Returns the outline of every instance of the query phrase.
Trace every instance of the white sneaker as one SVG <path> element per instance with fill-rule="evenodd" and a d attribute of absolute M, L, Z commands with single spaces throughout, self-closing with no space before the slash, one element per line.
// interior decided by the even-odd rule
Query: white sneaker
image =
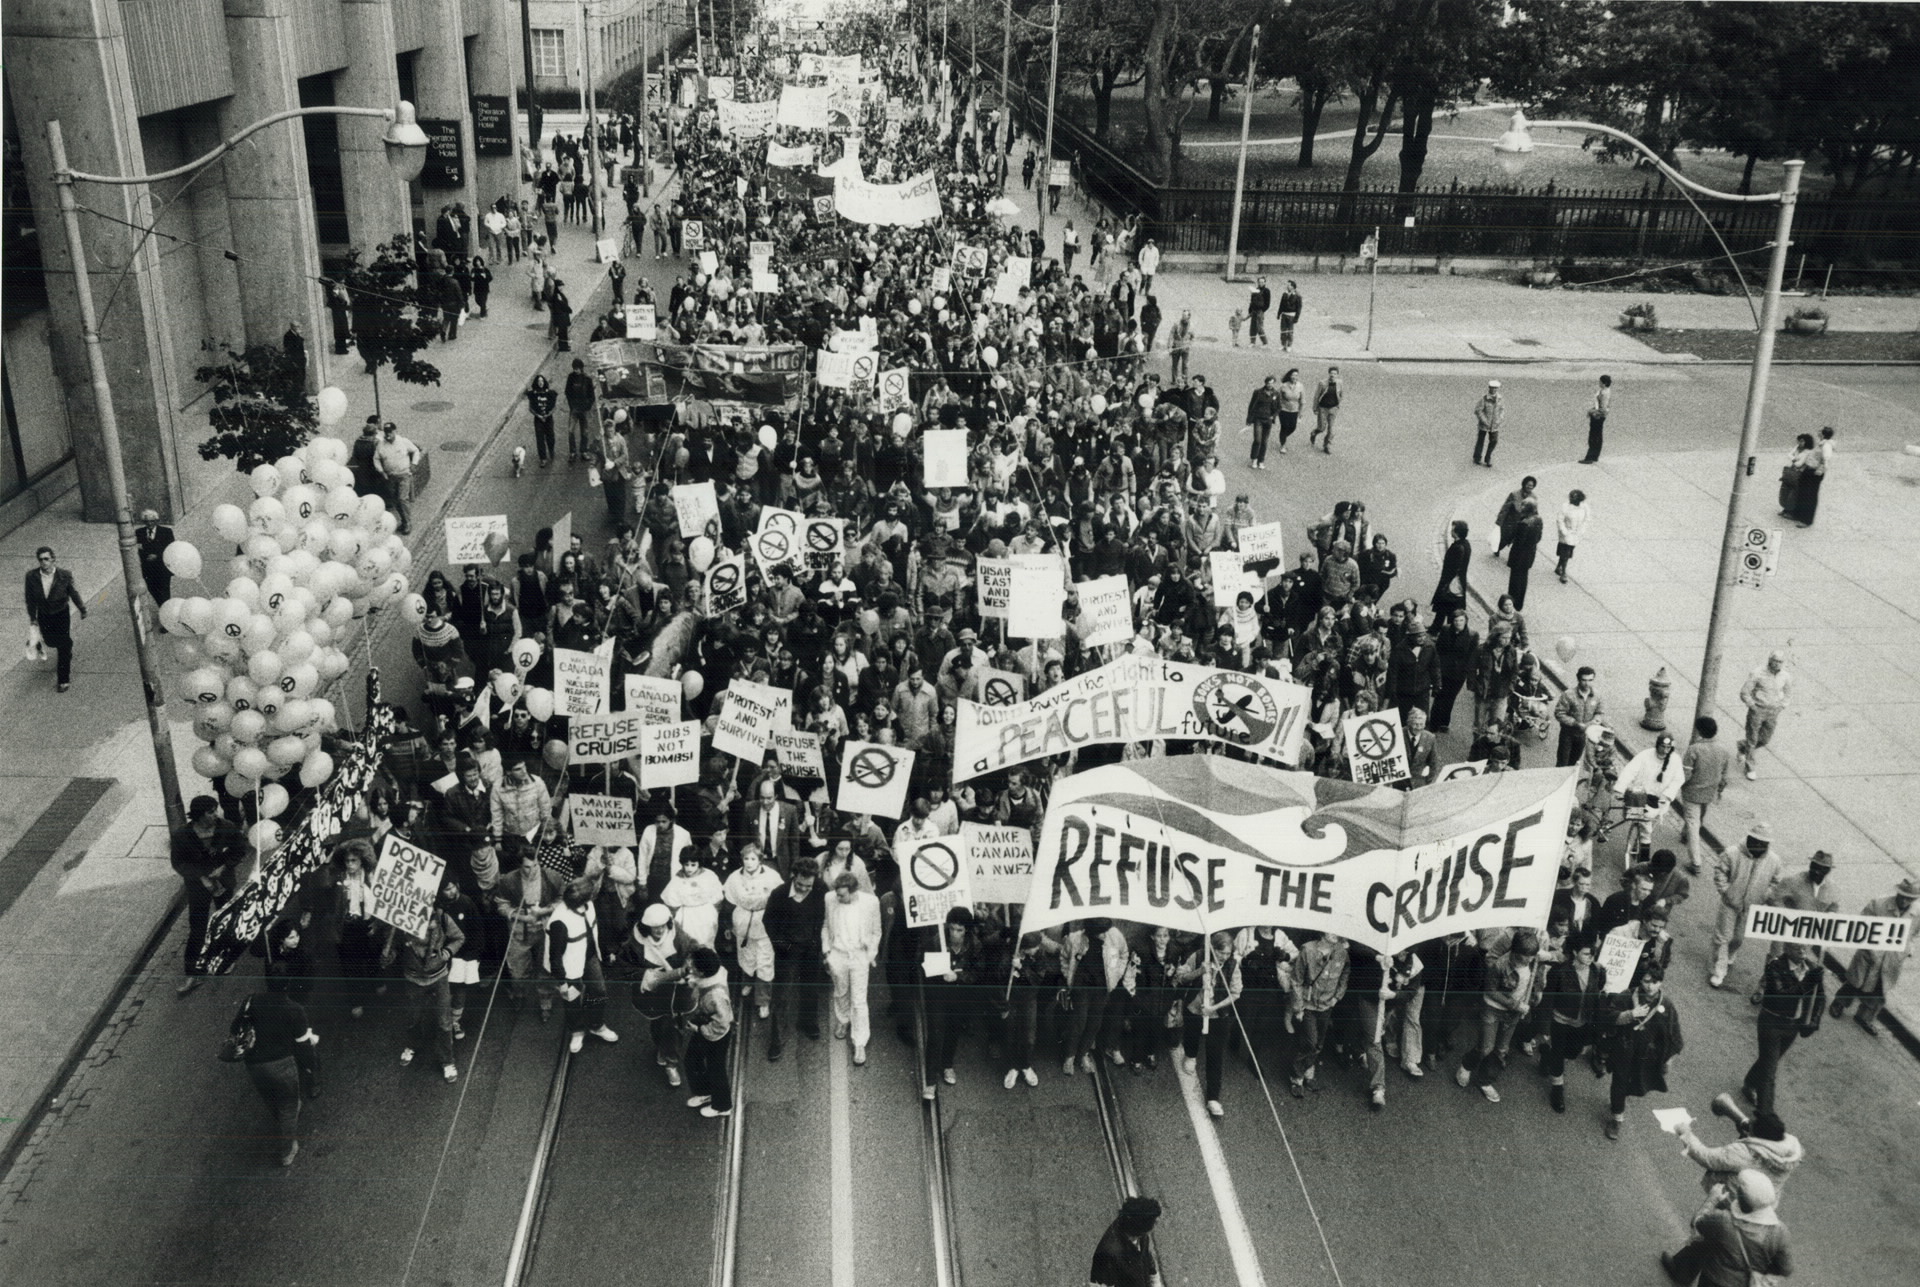
<path fill-rule="evenodd" d="M 1020 1079 L 1020 1070 L 1014 1069 L 1009 1069 L 1004 1076 L 1003 1081 L 1003 1089 L 1012 1090 Z"/>
<path fill-rule="evenodd" d="M 1747 780 L 1752 781 L 1757 780 L 1757 772 L 1752 767 L 1748 767 L 1745 771 L 1745 776 Z"/>
<path fill-rule="evenodd" d="M 867 1061 L 866 1047 L 863 1045 L 855 1045 L 853 1055 L 853 1063 L 857 1066 L 864 1066 Z"/>
<path fill-rule="evenodd" d="M 1035 1070 L 1031 1067 L 1027 1067 L 1021 1070 L 1021 1075 L 1025 1083 L 1029 1087 L 1037 1087 L 1039 1079 Z"/>
<path fill-rule="evenodd" d="M 1094 1058 L 1091 1053 L 1086 1053 L 1081 1056 L 1081 1068 L 1090 1075 L 1095 1071 Z"/>
<path fill-rule="evenodd" d="M 1726 975 L 1724 970 L 1719 970 L 1710 974 L 1708 981 L 1710 987 L 1717 989 L 1721 988 L 1724 983 Z"/>
<path fill-rule="evenodd" d="M 571 1053 L 579 1053 L 583 1050 L 585 1033 L 577 1031 L 571 1034 L 569 1041 L 569 1049 Z"/>
<path fill-rule="evenodd" d="M 1483 1095 L 1490 1103 L 1498 1103 L 1502 1101 L 1496 1086 L 1490 1085 L 1484 1085 L 1480 1088 Z"/>
<path fill-rule="evenodd" d="M 1183 1070 L 1190 1074 L 1195 1072 L 1197 1065 L 1197 1061 L 1196 1057 L 1190 1056 L 1183 1056 L 1182 1063 Z"/>
<path fill-rule="evenodd" d="M 763 1003 L 758 1006 L 758 1018 L 764 1021 L 770 1017 L 770 1004 Z"/>
<path fill-rule="evenodd" d="M 1424 1070 L 1417 1065 L 1403 1063 L 1402 1066 L 1404 1072 L 1411 1078 L 1418 1079 L 1424 1077 Z"/>
<path fill-rule="evenodd" d="M 1075 1060 L 1072 1056 L 1068 1056 L 1063 1062 L 1062 1067 L 1063 1074 L 1067 1076 L 1074 1076 L 1077 1070 L 1077 1064 Z"/>
<path fill-rule="evenodd" d="M 450 1063 L 443 1066 L 443 1077 L 446 1082 L 453 1083 L 457 1081 L 459 1075 L 457 1065 Z"/>
<path fill-rule="evenodd" d="M 1472 1074 L 1466 1067 L 1462 1066 L 1456 1069 L 1455 1076 L 1456 1085 L 1462 1088 L 1465 1088 L 1471 1083 Z"/>
<path fill-rule="evenodd" d="M 708 1105 L 711 1101 L 711 1095 L 695 1095 L 688 1098 L 686 1102 L 687 1106 L 691 1108 L 699 1108 Z"/>
<path fill-rule="evenodd" d="M 604 1023 L 590 1034 L 608 1043 L 616 1043 L 619 1039 L 618 1034 Z"/>
<path fill-rule="evenodd" d="M 719 1110 L 709 1104 L 701 1107 L 700 1114 L 705 1118 L 726 1118 L 732 1115 L 733 1109 Z"/>
<path fill-rule="evenodd" d="M 400 1054 L 399 1061 L 402 1066 L 409 1066 L 413 1061 L 416 1053 L 410 1048 L 404 1048 Z"/>
<path fill-rule="evenodd" d="M 1108 1057 L 1111 1063 L 1117 1066 L 1124 1066 L 1127 1062 L 1126 1056 L 1120 1051 L 1116 1049 L 1108 1051 Z"/>
<path fill-rule="evenodd" d="M 671 1087 L 676 1088 L 682 1085 L 682 1075 L 677 1067 L 669 1066 L 665 1070 L 667 1083 Z"/>
<path fill-rule="evenodd" d="M 1208 1100 L 1205 1105 L 1209 1115 L 1217 1119 L 1224 1117 L 1224 1108 L 1220 1101 L 1216 1100 Z"/>
<path fill-rule="evenodd" d="M 944 1083 L 948 1085 L 953 1085 L 957 1084 L 957 1079 L 956 1070 L 950 1067 L 942 1070 L 941 1078 Z"/>

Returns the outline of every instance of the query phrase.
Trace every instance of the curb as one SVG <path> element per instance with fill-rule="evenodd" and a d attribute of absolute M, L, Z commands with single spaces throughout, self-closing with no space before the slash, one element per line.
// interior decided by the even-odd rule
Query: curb
<path fill-rule="evenodd" d="M 1913 1058 L 1920 1061 L 1920 1032 L 1911 1027 L 1890 1008 L 1882 1008 L 1879 1020 Z M 1570 687 L 1558 668 L 1557 662 L 1536 651 L 1535 656 L 1542 674 L 1555 689 L 1563 693 Z M 1626 741 L 1618 730 L 1607 725 L 1607 730 L 1617 751 L 1624 752 L 1629 759 L 1639 750 Z M 1491 615 L 1492 608 L 1483 593 L 1469 580 L 1468 593 L 1485 615 Z M 1702 838 L 1717 851 L 1724 851 L 1726 846 L 1711 828 L 1703 823 L 1700 829 Z M 1845 977 L 1846 967 L 1829 951 L 1824 957 L 1824 966 L 1837 977 Z"/>

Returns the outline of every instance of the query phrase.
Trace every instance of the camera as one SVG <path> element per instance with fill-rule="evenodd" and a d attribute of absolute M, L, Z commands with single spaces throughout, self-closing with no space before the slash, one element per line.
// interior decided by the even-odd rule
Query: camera
<path fill-rule="evenodd" d="M 1714 1098 L 1711 1105 L 1711 1111 L 1713 1115 L 1726 1118 L 1734 1124 L 1739 1134 L 1744 1137 L 1750 1133 L 1753 1118 L 1740 1105 L 1731 1093 L 1721 1093 Z"/>

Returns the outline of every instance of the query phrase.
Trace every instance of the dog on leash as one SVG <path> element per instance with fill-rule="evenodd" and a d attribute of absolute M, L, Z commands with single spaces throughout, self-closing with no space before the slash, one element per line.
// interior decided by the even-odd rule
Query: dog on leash
<path fill-rule="evenodd" d="M 525 445 L 515 446 L 511 454 L 512 466 L 512 477 L 518 478 L 522 475 L 527 454 Z"/>

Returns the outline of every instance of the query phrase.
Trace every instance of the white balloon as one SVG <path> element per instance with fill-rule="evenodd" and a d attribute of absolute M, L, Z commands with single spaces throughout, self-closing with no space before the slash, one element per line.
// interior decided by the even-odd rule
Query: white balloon
<path fill-rule="evenodd" d="M 248 663 L 248 675 L 256 685 L 263 687 L 275 683 L 283 672 L 284 664 L 278 654 L 270 650 L 264 650 L 251 654 Z"/>
<path fill-rule="evenodd" d="M 162 562 L 173 575 L 187 579 L 198 579 L 203 568 L 203 561 L 199 550 L 190 542 L 175 540 L 162 551 Z"/>
<path fill-rule="evenodd" d="M 374 590 L 375 602 L 381 606 L 406 594 L 408 589 L 408 581 L 405 575 L 396 571 L 389 574 Z"/>
<path fill-rule="evenodd" d="M 348 398 L 345 392 L 337 387 L 327 386 L 320 391 L 316 400 L 319 424 L 330 426 L 338 423 L 348 410 Z M 329 439 L 322 439 L 315 442 L 338 441 Z"/>
<path fill-rule="evenodd" d="M 276 733 L 298 736 L 303 730 L 303 726 L 311 716 L 305 700 L 290 697 L 269 722 L 269 727 Z"/>
<path fill-rule="evenodd" d="M 305 758 L 306 748 L 298 737 L 290 735 L 274 738 L 267 748 L 267 757 L 274 764 L 285 766 L 296 764 Z"/>
<path fill-rule="evenodd" d="M 351 663 L 343 652 L 337 648 L 332 648 L 323 654 L 316 667 L 324 680 L 330 681 L 345 673 Z"/>
<path fill-rule="evenodd" d="M 297 699 L 306 699 L 319 687 L 320 680 L 317 666 L 307 662 L 288 666 L 284 671 L 280 684 L 282 691 Z"/>
<path fill-rule="evenodd" d="M 166 640 L 170 646 L 168 659 L 174 670 L 183 674 L 206 664 L 209 658 L 207 653 L 193 636 L 183 633 Z"/>
<path fill-rule="evenodd" d="M 233 769 L 245 777 L 258 780 L 263 776 L 270 763 L 268 756 L 259 748 L 252 746 L 246 746 L 236 752 L 233 757 Z"/>
<path fill-rule="evenodd" d="M 713 563 L 716 553 L 715 544 L 709 537 L 703 535 L 695 537 L 689 544 L 688 551 L 689 560 L 697 571 L 705 572 Z"/>
<path fill-rule="evenodd" d="M 207 779 L 215 779 L 228 772 L 232 763 L 209 746 L 204 746 L 195 750 L 192 757 L 192 766 L 195 772 Z"/>
<path fill-rule="evenodd" d="M 268 562 L 281 554 L 278 543 L 272 536 L 257 532 L 247 538 L 242 547 L 244 554 L 248 560 L 257 565 L 263 571 Z"/>
<path fill-rule="evenodd" d="M 511 647 L 510 654 L 517 672 L 523 675 L 537 663 L 541 654 L 541 646 L 538 641 L 528 638 L 523 638 L 515 641 Z"/>
<path fill-rule="evenodd" d="M 403 545 L 394 554 L 394 568 L 403 573 L 409 573 L 413 564 L 413 553 Z"/>
<path fill-rule="evenodd" d="M 302 535 L 301 526 L 290 522 L 284 521 L 270 533 L 280 553 L 290 553 L 298 548 Z"/>
<path fill-rule="evenodd" d="M 219 702 L 225 691 L 227 681 L 225 669 L 208 665 L 197 668 L 184 677 L 183 690 L 188 699 L 203 706 Z"/>
<path fill-rule="evenodd" d="M 1103 395 L 1094 394 L 1089 401 L 1095 415 L 1103 415 L 1108 408 L 1108 401 Z"/>
<path fill-rule="evenodd" d="M 297 551 L 309 553 L 317 558 L 330 552 L 330 545 L 333 529 L 331 521 L 323 517 L 316 516 L 310 519 L 301 526 L 298 535 Z"/>
<path fill-rule="evenodd" d="M 334 629 L 325 619 L 323 614 L 307 621 L 304 627 L 304 633 L 311 637 L 316 649 L 326 648 L 333 640 Z"/>
<path fill-rule="evenodd" d="M 262 788 L 259 798 L 258 810 L 260 817 L 271 820 L 278 817 L 288 807 L 290 800 L 286 790 L 276 783 Z"/>
<path fill-rule="evenodd" d="M 305 602 L 290 595 L 283 604 L 282 609 L 273 616 L 274 627 L 283 640 L 301 629 L 308 615 L 308 608 Z"/>
<path fill-rule="evenodd" d="M 236 544 L 244 540 L 247 532 L 247 514 L 239 507 L 226 502 L 217 506 L 212 514 L 212 522 L 217 533 L 225 541 Z"/>
<path fill-rule="evenodd" d="M 275 462 L 274 468 L 281 478 L 286 489 L 309 482 L 305 464 L 298 456 L 288 455 Z"/>
<path fill-rule="evenodd" d="M 230 761 L 241 745 L 230 732 L 218 735 L 212 742 L 212 749 L 224 759 Z"/>
<path fill-rule="evenodd" d="M 337 526 L 330 535 L 327 552 L 331 558 L 344 562 L 351 562 L 358 558 L 362 543 L 362 533 L 356 529 L 348 526 Z"/>
<path fill-rule="evenodd" d="M 261 585 L 250 577 L 238 577 L 229 581 L 226 589 L 225 600 L 243 605 L 249 615 L 260 606 Z"/>
<path fill-rule="evenodd" d="M 171 635 L 182 635 L 188 632 L 182 623 L 182 615 L 186 600 L 178 597 L 171 597 L 159 605 L 157 617 L 162 630 Z"/>
<path fill-rule="evenodd" d="M 302 761 L 299 774 L 299 779 L 303 786 L 311 788 L 317 787 L 329 779 L 334 771 L 334 763 L 332 757 L 325 752 L 316 750 L 312 752 Z"/>
<path fill-rule="evenodd" d="M 263 819 L 253 824 L 248 833 L 248 839 L 257 851 L 264 852 L 276 848 L 281 842 L 283 833 L 279 824 L 269 819 Z"/>
<path fill-rule="evenodd" d="M 262 653 L 271 649 L 278 636 L 272 618 L 262 613 L 256 613 L 251 616 L 244 629 L 241 641 L 247 652 L 251 654 Z"/>
<path fill-rule="evenodd" d="M 415 625 L 419 625 L 424 621 L 427 605 L 424 597 L 417 593 L 410 593 L 404 596 L 401 606 L 402 614 L 407 621 Z"/>
<path fill-rule="evenodd" d="M 240 643 L 247 624 L 253 616 L 252 606 L 248 601 L 230 596 L 218 601 L 215 607 L 215 625 L 219 634 L 236 644 Z M 257 587 L 243 579 L 243 583 L 251 589 L 257 598 Z"/>
<path fill-rule="evenodd" d="M 292 578 L 284 573 L 271 573 L 259 583 L 253 605 L 265 614 L 277 613 L 294 588 Z"/>
<path fill-rule="evenodd" d="M 318 728 L 324 731 L 333 731 L 338 728 L 336 708 L 330 700 L 323 698 L 314 698 L 308 703 L 314 714 Z"/>
<path fill-rule="evenodd" d="M 323 613 L 323 621 L 337 632 L 345 627 L 356 615 L 354 602 L 344 597 L 336 597 L 327 606 Z"/>
<path fill-rule="evenodd" d="M 314 516 L 321 499 L 320 493 L 312 486 L 307 484 L 300 484 L 288 489 L 281 497 L 290 517 L 300 521 L 304 521 Z"/>
<path fill-rule="evenodd" d="M 204 722 L 213 732 L 215 737 L 230 730 L 232 722 L 237 713 L 233 707 L 223 700 L 218 700 L 199 708 L 195 723 Z M 208 741 L 214 740 L 211 736 Z"/>
<path fill-rule="evenodd" d="M 998 351 L 994 346 L 989 345 L 981 347 L 980 354 L 983 363 L 990 369 L 997 368 L 1000 358 Z"/>
<path fill-rule="evenodd" d="M 255 698 L 255 710 L 267 718 L 277 713 L 286 699 L 279 686 L 275 683 L 258 686 Z"/>
<path fill-rule="evenodd" d="M 390 511 L 380 513 L 374 526 L 381 534 L 390 535 L 397 533 L 398 525 L 398 517 Z"/>
<path fill-rule="evenodd" d="M 510 706 L 518 700 L 521 690 L 521 683 L 514 675 L 502 672 L 493 679 L 492 687 L 495 695 L 503 705 Z"/>
<path fill-rule="evenodd" d="M 387 511 L 383 498 L 376 495 L 368 495 L 360 498 L 355 512 L 361 527 L 372 527 L 380 516 Z"/>
<path fill-rule="evenodd" d="M 287 667 L 296 667 L 309 659 L 315 651 L 318 645 L 311 631 L 303 627 L 290 630 L 280 641 L 276 650 Z"/>
<path fill-rule="evenodd" d="M 555 707 L 555 696 L 550 690 L 531 686 L 524 691 L 524 702 L 528 711 L 536 721 L 544 722 L 552 717 Z"/>
<path fill-rule="evenodd" d="M 215 614 L 213 601 L 203 596 L 193 596 L 183 602 L 180 615 L 181 625 L 193 634 L 203 636 L 214 626 Z"/>
<path fill-rule="evenodd" d="M 263 495 L 250 504 L 248 512 L 250 523 L 254 530 L 270 532 L 287 518 L 285 507 L 277 497 L 269 495 Z"/>
<path fill-rule="evenodd" d="M 238 639 L 217 630 L 202 638 L 202 647 L 211 657 L 230 663 L 240 657 L 242 651 Z"/>
<path fill-rule="evenodd" d="M 356 514 L 361 499 L 351 486 L 336 486 L 327 493 L 326 508 L 329 517 L 338 522 L 345 522 Z"/>
<path fill-rule="evenodd" d="M 281 476 L 272 466 L 263 464 L 255 468 L 249 476 L 251 486 L 257 497 L 268 497 L 278 491 L 282 484 Z"/>

